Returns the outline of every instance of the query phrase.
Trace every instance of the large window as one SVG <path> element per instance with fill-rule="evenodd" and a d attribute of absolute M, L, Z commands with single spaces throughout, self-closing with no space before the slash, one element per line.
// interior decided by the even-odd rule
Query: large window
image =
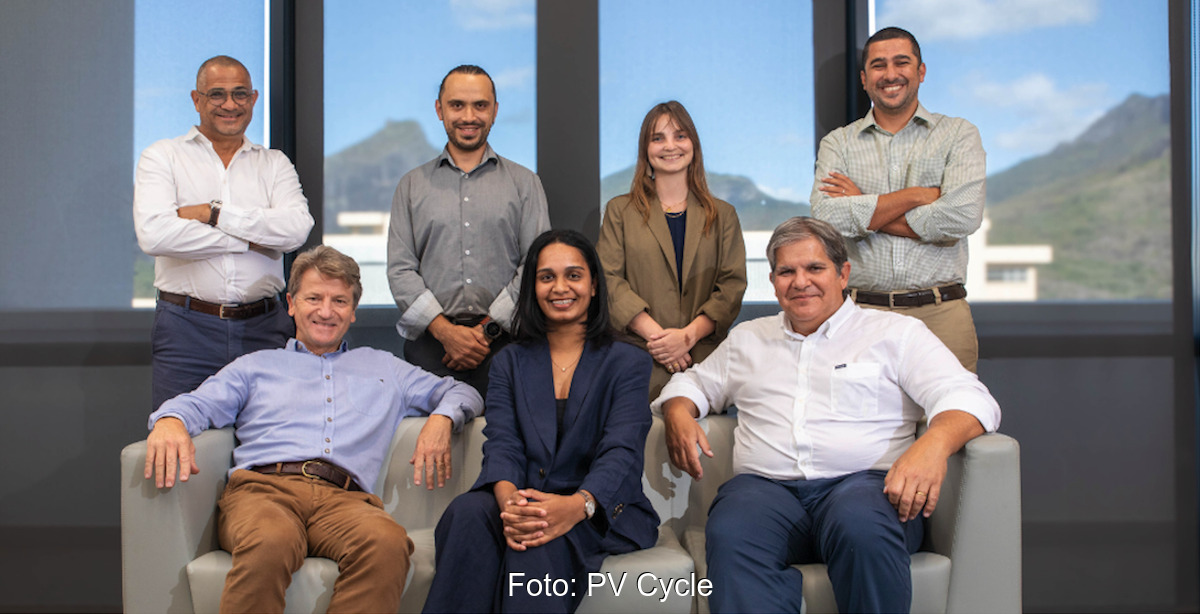
<path fill-rule="evenodd" d="M 967 118 L 979 127 L 988 156 L 987 223 L 971 240 L 971 267 L 967 280 L 972 302 L 987 300 L 1089 301 L 1164 300 L 1171 299 L 1169 69 L 1166 1 L 1060 0 L 1053 2 L 960 2 L 956 0 L 876 0 L 876 27 L 895 25 L 910 30 L 920 41 L 927 72 L 919 97 L 930 111 Z M 1017 282 L 1019 268 L 1026 282 Z"/>
<path fill-rule="evenodd" d="M 386 278 L 386 235 L 393 193 L 402 175 L 437 156 L 446 142 L 445 131 L 433 108 L 441 80 L 450 69 L 461 64 L 477 64 L 489 72 L 497 87 L 498 115 L 488 141 L 499 154 L 536 171 L 536 17 L 534 0 L 453 0 L 448 2 L 328 1 L 325 5 L 324 141 L 325 147 L 324 242 L 354 257 L 363 268 L 364 305 L 395 305 Z"/>
<path fill-rule="evenodd" d="M 226 0 L 198 3 L 137 0 L 135 9 L 133 162 L 135 166 L 141 151 L 156 141 L 184 135 L 199 119 L 189 96 L 195 85 L 195 75 L 202 61 L 217 55 L 228 55 L 241 61 L 249 70 L 255 87 L 260 93 L 246 136 L 252 141 L 268 146 L 270 95 L 267 67 L 268 41 L 266 31 L 268 1 Z M 154 259 L 142 253 L 134 241 L 132 248 L 134 255 L 133 307 L 154 307 Z"/>
<path fill-rule="evenodd" d="M 645 113 L 656 103 L 676 99 L 686 107 L 695 122 L 703 148 L 709 184 L 715 195 L 735 206 L 746 235 L 749 283 L 745 301 L 774 301 L 765 256 L 766 239 L 777 224 L 791 216 L 808 214 L 814 163 L 812 45 L 812 7 L 808 1 L 766 0 L 751 2 L 720 2 L 712 0 L 674 0 L 649 3 L 636 0 L 608 0 L 600 3 L 601 202 L 629 191 L 636 155 L 638 134 Z"/>

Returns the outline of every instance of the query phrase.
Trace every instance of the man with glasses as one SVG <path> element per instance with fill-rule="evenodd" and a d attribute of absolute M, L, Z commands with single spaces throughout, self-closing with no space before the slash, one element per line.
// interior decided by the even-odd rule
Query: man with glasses
<path fill-rule="evenodd" d="M 404 359 L 438 375 L 449 375 L 473 385 L 482 394 L 486 394 L 488 361 L 505 341 L 517 298 L 520 266 L 533 239 L 550 228 L 545 195 L 539 178 L 528 169 L 496 154 L 486 141 L 498 109 L 495 87 L 488 73 L 478 66 L 464 65 L 453 69 L 442 81 L 434 108 L 446 131 L 449 141 L 440 156 L 403 176 L 393 198 L 388 244 L 388 279 L 401 315 L 396 327 L 405 340 Z"/>
<path fill-rule="evenodd" d="M 850 282 L 851 298 L 861 306 L 890 310 L 921 319 L 971 372 L 976 370 L 978 343 L 964 285 L 968 259 L 967 237 L 982 224 L 985 199 L 985 154 L 977 128 L 966 120 L 930 112 L 918 102 L 918 89 L 926 74 L 919 45 L 911 33 L 891 26 L 875 33 L 867 42 L 862 53 L 861 83 L 873 104 L 872 110 L 864 117 L 823 137 L 819 148 L 811 200 L 813 216 L 834 225 L 847 241 L 852 267 Z"/>
<path fill-rule="evenodd" d="M 245 136 L 258 96 L 245 65 L 232 57 L 218 55 L 201 64 L 191 98 L 201 122 L 183 136 L 154 143 L 144 151 L 137 166 L 133 213 L 139 247 L 155 259 L 155 286 L 159 292 L 152 338 L 152 409 L 174 396 L 192 390 L 235 358 L 260 349 L 281 348 L 296 330 L 277 296 L 284 287 L 283 254 L 301 247 L 314 224 L 292 162 L 281 152 L 252 143 Z"/>

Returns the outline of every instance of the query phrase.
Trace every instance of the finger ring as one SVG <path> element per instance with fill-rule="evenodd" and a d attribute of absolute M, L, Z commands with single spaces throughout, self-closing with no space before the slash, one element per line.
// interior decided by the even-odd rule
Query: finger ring
<path fill-rule="evenodd" d="M 842 190 L 842 194 L 844 195 L 846 194 L 846 190 L 844 187 Z"/>
<path fill-rule="evenodd" d="M 917 496 L 925 497 L 926 495 L 927 494 L 921 491 L 916 491 L 915 494 Z"/>

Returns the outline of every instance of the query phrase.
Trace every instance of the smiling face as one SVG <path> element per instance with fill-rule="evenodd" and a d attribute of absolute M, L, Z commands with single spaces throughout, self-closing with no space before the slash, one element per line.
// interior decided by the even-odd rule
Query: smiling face
<path fill-rule="evenodd" d="M 239 138 L 243 135 L 251 120 L 258 95 L 255 91 L 244 104 L 238 104 L 230 93 L 237 89 L 253 90 L 250 75 L 244 69 L 235 65 L 213 64 L 204 69 L 197 81 L 197 89 L 191 93 L 195 108 L 200 117 L 199 131 L 213 142 L 234 138 Z M 204 95 L 219 90 L 226 93 L 226 98 L 220 105 L 214 105 L 208 96 Z"/>
<path fill-rule="evenodd" d="M 770 276 L 778 302 L 783 309 L 793 331 L 803 335 L 811 334 L 843 305 L 843 292 L 847 286 L 850 267 L 848 261 L 839 269 L 827 255 L 819 239 L 809 237 L 780 247 L 775 251 L 775 267 Z"/>
<path fill-rule="evenodd" d="M 315 268 L 310 268 L 301 277 L 295 294 L 287 294 L 288 312 L 294 319 L 296 326 L 296 338 L 312 353 L 320 355 L 337 350 L 350 326 L 355 320 L 353 288 L 343 280 L 324 276 Z"/>
<path fill-rule="evenodd" d="M 689 135 L 680 129 L 670 116 L 664 114 L 659 116 L 650 135 L 646 153 L 650 165 L 654 170 L 656 176 L 686 172 L 693 159 L 693 142 Z"/>
<path fill-rule="evenodd" d="M 596 285 L 584 256 L 579 249 L 562 243 L 550 243 L 539 252 L 536 270 L 535 293 L 540 308 L 545 316 L 548 330 L 558 330 L 570 326 L 578 326 L 582 330 L 586 325 L 588 310 L 592 297 L 596 295 Z"/>
<path fill-rule="evenodd" d="M 446 78 L 443 90 L 435 105 L 438 118 L 442 120 L 449 140 L 452 155 L 471 152 L 479 149 L 485 145 L 498 108 L 490 79 L 485 75 L 453 73 Z"/>
<path fill-rule="evenodd" d="M 867 51 L 867 59 L 865 67 L 860 74 L 863 88 L 873 103 L 877 112 L 897 116 L 909 117 L 917 108 L 919 86 L 925 75 L 925 65 L 918 59 L 910 41 L 903 38 L 896 38 L 871 43 Z"/>

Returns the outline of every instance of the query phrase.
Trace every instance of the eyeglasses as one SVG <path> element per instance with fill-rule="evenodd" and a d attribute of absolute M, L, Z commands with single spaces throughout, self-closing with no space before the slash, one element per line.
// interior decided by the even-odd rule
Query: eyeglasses
<path fill-rule="evenodd" d="M 214 89 L 207 92 L 199 92 L 199 94 L 208 98 L 210 104 L 214 106 L 219 106 L 224 104 L 228 98 L 232 98 L 236 105 L 242 106 L 248 103 L 257 92 L 253 90 L 242 88 L 238 88 L 228 92 L 222 89 Z"/>

